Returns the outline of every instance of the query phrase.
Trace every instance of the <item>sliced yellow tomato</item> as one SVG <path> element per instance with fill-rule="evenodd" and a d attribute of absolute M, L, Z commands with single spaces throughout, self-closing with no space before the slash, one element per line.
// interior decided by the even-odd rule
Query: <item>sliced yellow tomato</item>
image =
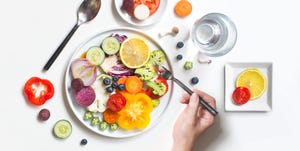
<path fill-rule="evenodd" d="M 138 93 L 135 95 L 133 95 L 127 92 L 121 92 L 121 93 L 126 99 L 126 106 L 119 112 L 118 112 L 120 116 L 117 122 L 120 127 L 126 130 L 130 130 L 135 128 L 139 128 L 141 129 L 145 128 L 149 125 L 150 121 L 150 113 L 152 112 L 153 106 L 150 97 L 143 93 Z"/>

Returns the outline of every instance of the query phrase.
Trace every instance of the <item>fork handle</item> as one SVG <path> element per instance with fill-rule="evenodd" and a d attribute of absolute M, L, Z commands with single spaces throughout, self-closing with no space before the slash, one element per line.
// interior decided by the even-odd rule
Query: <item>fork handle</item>
<path fill-rule="evenodd" d="M 200 97 L 199 98 L 199 103 L 203 106 L 214 116 L 215 116 L 219 113 L 205 101 Z M 189 94 L 192 95 L 193 91 L 190 89 L 184 84 L 179 80 L 173 77 L 173 81 L 175 82 Z"/>

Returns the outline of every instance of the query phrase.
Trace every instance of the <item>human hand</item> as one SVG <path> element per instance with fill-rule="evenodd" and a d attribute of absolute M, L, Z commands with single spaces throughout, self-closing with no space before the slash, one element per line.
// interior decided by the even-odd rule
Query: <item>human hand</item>
<path fill-rule="evenodd" d="M 182 97 L 181 103 L 186 104 L 188 105 L 186 107 L 176 120 L 173 131 L 173 146 L 172 151 L 191 151 L 197 138 L 208 128 L 214 123 L 215 117 L 204 108 L 203 106 L 199 105 L 199 97 L 200 97 L 210 105 L 214 108 L 216 108 L 216 106 L 215 99 L 206 93 L 199 90 L 194 90 L 194 92 L 191 96 L 187 94 Z"/>

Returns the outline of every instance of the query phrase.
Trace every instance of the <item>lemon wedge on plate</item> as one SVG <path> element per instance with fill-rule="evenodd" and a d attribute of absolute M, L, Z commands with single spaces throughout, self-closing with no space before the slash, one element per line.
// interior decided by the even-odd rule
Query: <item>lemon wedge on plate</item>
<path fill-rule="evenodd" d="M 120 57 L 121 60 L 124 65 L 129 68 L 137 68 L 141 67 L 147 63 L 150 57 L 150 49 L 148 45 L 144 40 L 140 38 L 135 37 L 133 38 L 129 38 L 124 41 L 121 45 L 119 53 Z"/>
<path fill-rule="evenodd" d="M 245 87 L 249 89 L 250 91 L 251 96 L 250 99 L 252 100 L 258 98 L 264 93 L 267 88 L 267 80 L 261 71 L 258 70 L 260 69 L 254 68 L 248 68 L 242 72 L 237 78 L 236 83 L 236 87 Z"/>

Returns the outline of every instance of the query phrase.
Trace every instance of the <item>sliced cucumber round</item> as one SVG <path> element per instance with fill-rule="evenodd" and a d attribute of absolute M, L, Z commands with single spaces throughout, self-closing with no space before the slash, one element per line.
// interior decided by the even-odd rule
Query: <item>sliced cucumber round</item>
<path fill-rule="evenodd" d="M 86 59 L 92 64 L 96 65 L 100 65 L 104 62 L 105 56 L 105 54 L 102 49 L 98 46 L 93 46 L 89 48 L 86 54 Z"/>
<path fill-rule="evenodd" d="M 57 121 L 54 126 L 53 131 L 54 135 L 58 138 L 64 139 L 65 138 L 69 137 L 71 135 L 72 131 L 72 126 L 70 122 L 66 120 L 62 119 L 62 120 Z"/>
<path fill-rule="evenodd" d="M 120 44 L 117 38 L 113 37 L 108 37 L 104 39 L 101 46 L 102 46 L 103 51 L 107 54 L 109 55 L 113 55 L 117 53 L 118 52 L 120 48 Z"/>

